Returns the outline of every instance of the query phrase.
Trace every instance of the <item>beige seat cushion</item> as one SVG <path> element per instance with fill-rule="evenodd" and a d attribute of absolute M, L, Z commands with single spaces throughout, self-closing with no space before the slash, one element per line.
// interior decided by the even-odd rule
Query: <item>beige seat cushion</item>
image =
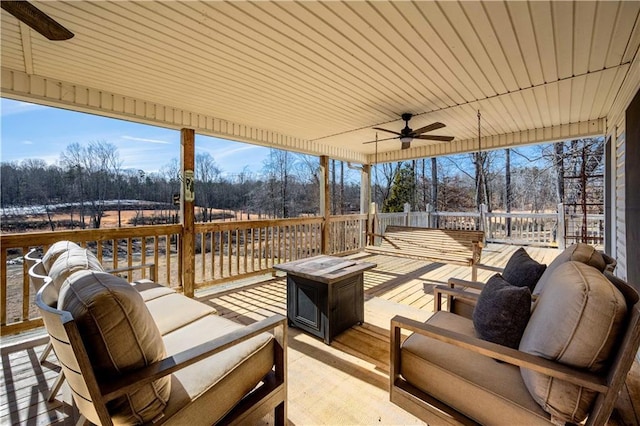
<path fill-rule="evenodd" d="M 168 406 L 165 411 L 169 424 L 194 426 L 212 424 L 224 416 L 240 399 L 254 388 L 272 369 L 274 357 L 273 337 L 269 333 L 264 333 L 177 372 L 172 375 L 171 394 Z M 244 327 L 226 319 L 212 315 L 208 315 L 163 337 L 169 357 L 198 344 Z"/>
<path fill-rule="evenodd" d="M 155 322 L 162 336 L 182 327 L 205 316 L 215 313 L 215 309 L 209 306 L 174 292 L 146 301 L 145 303 Z"/>
<path fill-rule="evenodd" d="M 552 274 L 535 306 L 520 343 L 520 350 L 565 364 L 595 372 L 601 371 L 607 361 L 618 338 L 625 320 L 627 311 L 626 301 L 618 289 L 598 270 L 581 262 L 570 261 L 558 266 Z M 585 418 L 596 394 L 576 385 L 522 368 L 522 376 L 527 387 L 536 401 L 547 411 L 563 421 L 579 423 Z"/>
<path fill-rule="evenodd" d="M 84 270 L 71 275 L 61 289 L 58 302 L 58 309 L 69 311 L 76 322 L 98 381 L 122 376 L 163 359 L 166 353 L 162 338 L 140 294 L 124 279 L 106 273 Z M 170 393 L 171 377 L 165 377 L 113 401 L 107 405 L 114 422 L 127 424 L 149 422 L 161 414 L 165 407 Z M 98 419 L 88 419 L 95 423 L 99 423 Z"/>
<path fill-rule="evenodd" d="M 82 248 L 77 244 L 70 241 L 62 240 L 64 241 L 59 241 L 50 246 L 46 253 L 43 255 L 42 262 L 45 269 L 47 273 L 51 270 L 50 269 L 59 256 L 63 253 L 73 248 Z"/>
<path fill-rule="evenodd" d="M 130 284 L 140 293 L 144 301 L 147 302 L 156 298 L 175 293 L 174 290 L 166 286 L 147 279 L 143 279 L 135 281 Z"/>
<path fill-rule="evenodd" d="M 532 293 L 534 296 L 538 296 L 542 291 L 551 276 L 557 267 L 569 261 L 577 261 L 591 266 L 596 268 L 600 271 L 604 271 L 607 265 L 604 256 L 592 246 L 584 243 L 577 243 L 568 247 L 548 265 L 546 269 L 538 281 Z"/>
<path fill-rule="evenodd" d="M 59 291 L 66 279 L 76 272 L 86 270 L 98 271 L 102 272 L 103 268 L 97 258 L 89 250 L 80 248 L 72 248 L 60 254 L 49 270 L 48 274 L 52 281 L 55 288 Z"/>
<path fill-rule="evenodd" d="M 413 333 L 402 345 L 401 375 L 411 384 L 469 417 L 482 424 L 526 425 L 549 424 L 549 417 L 533 399 L 524 384 L 518 367 L 504 363 L 500 363 L 491 358 Z M 472 320 L 444 311 L 438 311 L 426 323 L 470 336 L 475 336 Z"/>

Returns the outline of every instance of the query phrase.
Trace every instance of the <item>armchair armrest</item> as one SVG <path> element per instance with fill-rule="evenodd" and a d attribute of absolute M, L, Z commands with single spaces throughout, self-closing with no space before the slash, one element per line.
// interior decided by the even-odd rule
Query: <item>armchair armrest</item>
<path fill-rule="evenodd" d="M 482 269 L 491 271 L 501 273 L 504 271 L 504 268 L 480 263 L 478 263 L 474 265 L 474 266 L 479 269 Z"/>
<path fill-rule="evenodd" d="M 401 338 L 401 330 L 404 329 L 431 338 L 514 365 L 522 367 L 584 387 L 602 393 L 607 391 L 608 387 L 606 379 L 597 375 L 514 349 L 458 333 L 439 327 L 423 323 L 400 316 L 396 316 L 391 320 L 392 362 L 392 375 L 391 379 L 392 383 L 400 370 L 400 359 L 399 354 Z"/>
<path fill-rule="evenodd" d="M 448 286 L 451 288 L 455 288 L 456 286 L 461 287 L 467 287 L 474 288 L 480 290 L 484 287 L 485 283 L 476 281 L 472 281 L 455 278 L 454 279 L 453 277 L 448 279 Z"/>
<path fill-rule="evenodd" d="M 472 279 L 473 281 L 477 281 L 477 275 L 478 269 L 483 269 L 487 270 L 501 273 L 503 270 L 503 268 L 480 263 L 474 263 L 472 266 Z"/>
<path fill-rule="evenodd" d="M 155 263 L 146 263 L 146 264 L 127 266 L 114 269 L 106 270 L 104 271 L 115 275 L 125 272 L 131 272 L 136 270 L 140 270 L 149 269 L 149 277 L 152 281 L 156 281 L 156 271 L 157 269 Z"/>
<path fill-rule="evenodd" d="M 105 402 L 112 400 L 135 390 L 160 378 L 175 372 L 267 331 L 275 329 L 275 337 L 282 349 L 276 352 L 276 375 L 278 380 L 284 380 L 286 356 L 286 319 L 279 314 L 265 319 L 188 349 L 113 381 L 101 384 L 100 389 Z"/>
<path fill-rule="evenodd" d="M 449 310 L 451 310 L 451 299 L 454 295 L 457 298 L 463 299 L 472 303 L 475 305 L 479 297 L 479 293 L 474 293 L 459 289 L 453 288 L 446 286 L 442 285 L 438 285 L 433 289 L 434 295 L 434 312 L 442 310 L 442 294 L 447 295 L 448 298 Z"/>

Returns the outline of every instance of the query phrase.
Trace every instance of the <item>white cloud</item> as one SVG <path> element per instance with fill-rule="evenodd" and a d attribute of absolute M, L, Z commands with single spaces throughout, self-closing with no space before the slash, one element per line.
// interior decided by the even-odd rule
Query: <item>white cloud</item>
<path fill-rule="evenodd" d="M 29 140 L 25 140 L 21 142 L 22 144 L 27 145 L 33 145 L 34 142 Z"/>
<path fill-rule="evenodd" d="M 156 139 L 142 138 L 130 136 L 124 135 L 126 136 L 122 136 L 122 139 L 130 140 L 135 141 L 151 143 L 158 144 L 170 144 L 170 142 L 165 141 Z"/>
<path fill-rule="evenodd" d="M 40 105 L 18 101 L 5 102 L 4 99 L 1 104 L 0 113 L 1 116 L 6 116 L 25 113 L 33 111 L 48 108 L 42 105 Z"/>

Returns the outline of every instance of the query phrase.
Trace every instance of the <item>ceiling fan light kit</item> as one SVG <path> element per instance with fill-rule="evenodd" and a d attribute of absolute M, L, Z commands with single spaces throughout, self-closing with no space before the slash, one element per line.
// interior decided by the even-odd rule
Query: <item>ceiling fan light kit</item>
<path fill-rule="evenodd" d="M 405 127 L 399 132 L 392 131 L 387 129 L 375 127 L 372 129 L 394 134 L 398 136 L 382 140 L 388 140 L 399 139 L 401 142 L 401 149 L 408 149 L 413 139 L 430 140 L 444 142 L 449 142 L 453 140 L 454 136 L 426 135 L 422 134 L 447 126 L 444 123 L 436 122 L 420 128 L 415 131 L 409 127 L 409 122 L 413 116 L 411 113 L 404 113 L 400 116 L 405 122 Z M 378 142 L 377 138 L 375 141 L 363 142 L 368 143 Z"/>

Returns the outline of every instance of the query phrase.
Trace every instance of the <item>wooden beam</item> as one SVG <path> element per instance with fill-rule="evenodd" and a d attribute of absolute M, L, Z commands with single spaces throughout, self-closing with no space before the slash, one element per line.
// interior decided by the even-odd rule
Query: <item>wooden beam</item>
<path fill-rule="evenodd" d="M 320 157 L 320 168 L 322 176 L 320 191 L 321 191 L 320 198 L 320 210 L 323 220 L 322 224 L 321 247 L 321 251 L 324 255 L 328 253 L 329 243 L 329 228 L 330 206 L 331 202 L 330 198 L 329 181 L 329 171 L 328 167 L 329 163 L 329 157 L 324 155 Z"/>
<path fill-rule="evenodd" d="M 194 210 L 195 184 L 194 179 L 195 157 L 195 130 L 184 128 L 181 131 L 181 175 L 182 179 L 181 192 L 181 221 L 182 227 L 181 241 L 182 283 L 184 294 L 189 297 L 194 297 L 195 279 L 195 215 Z"/>

